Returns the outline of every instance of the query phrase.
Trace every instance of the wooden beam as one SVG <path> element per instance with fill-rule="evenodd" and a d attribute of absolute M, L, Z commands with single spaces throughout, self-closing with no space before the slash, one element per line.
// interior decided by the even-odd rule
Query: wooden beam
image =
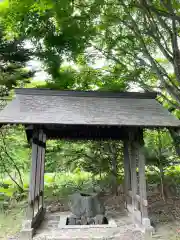
<path fill-rule="evenodd" d="M 38 138 L 37 145 L 38 145 L 38 151 L 37 166 L 36 182 L 36 183 L 35 199 L 36 199 L 38 207 L 37 205 L 38 212 L 39 210 L 40 192 L 41 176 L 41 167 L 42 163 L 41 165 L 42 157 L 41 158 L 42 151 L 42 147 L 39 145 L 38 144 L 39 143 L 41 142 L 43 137 L 43 133 L 41 129 L 38 134 L 39 135 Z"/>
<path fill-rule="evenodd" d="M 34 216 L 34 203 L 35 197 L 36 179 L 37 162 L 38 152 L 38 146 L 32 142 L 32 155 L 31 170 L 30 175 L 29 192 L 28 206 L 27 215 L 27 219 L 32 220 Z M 33 137 L 37 137 L 38 135 L 37 131 L 33 131 Z"/>
<path fill-rule="evenodd" d="M 139 182 L 140 198 L 140 207 L 142 215 L 142 218 L 146 218 L 148 217 L 147 206 L 144 206 L 143 201 L 145 200 L 147 201 L 146 183 L 145 170 L 145 159 L 144 155 L 142 151 L 142 146 L 139 146 Z"/>
<path fill-rule="evenodd" d="M 47 149 L 43 148 L 41 150 L 41 175 L 40 190 L 40 207 L 41 205 L 44 209 L 44 177 L 45 161 L 45 150 Z M 46 135 L 43 131 L 42 140 L 42 141 L 45 145 L 46 141 Z"/>
<path fill-rule="evenodd" d="M 124 186 L 125 200 L 125 202 L 126 200 L 125 205 L 127 209 L 127 204 L 131 204 L 130 200 L 128 196 L 128 192 L 131 188 L 131 184 L 130 179 L 131 177 L 130 166 L 129 149 L 129 143 L 128 141 L 124 141 L 124 159 L 123 157 L 124 161 Z"/>
<path fill-rule="evenodd" d="M 43 130 L 34 130 L 33 133 L 33 138 L 38 140 L 37 142 L 33 141 L 32 142 L 32 161 L 31 174 L 29 188 L 29 201 L 28 199 L 29 204 L 28 205 L 27 218 L 29 221 L 30 227 L 28 228 L 36 228 L 40 223 L 41 222 L 44 215 L 45 210 L 43 201 L 44 193 L 43 195 L 44 185 L 44 166 L 45 150 L 44 146 L 46 141 L 46 136 L 43 132 Z M 43 146 L 37 146 L 38 142 L 43 142 Z"/>
<path fill-rule="evenodd" d="M 147 194 L 146 185 L 145 168 L 145 158 L 143 150 L 144 145 L 143 136 L 143 130 L 140 130 L 139 133 L 139 138 L 137 142 L 138 153 L 138 157 L 139 163 L 138 161 L 139 175 L 139 186 L 140 204 L 140 209 L 142 217 L 142 221 L 143 219 L 144 218 L 148 218 L 148 213 L 147 206 L 144 205 L 144 201 L 147 201 Z"/>
<path fill-rule="evenodd" d="M 136 210 L 138 209 L 138 204 L 136 199 L 137 189 L 137 177 L 136 166 L 137 168 L 136 163 L 136 149 L 135 145 L 133 141 L 135 139 L 131 138 L 130 147 L 130 158 L 131 174 L 131 181 L 132 197 L 132 205 L 135 211 Z"/>
<path fill-rule="evenodd" d="M 43 130 L 46 135 L 48 139 L 59 139 L 80 140 L 85 140 L 83 139 L 90 140 L 107 140 L 111 139 L 118 140 L 124 140 L 128 138 L 128 128 L 126 127 L 113 126 L 97 125 L 99 126 L 93 125 L 87 125 L 89 126 L 81 125 L 74 125 L 54 124 L 46 124 L 43 126 Z M 26 128 L 26 132 L 28 136 L 28 139 L 32 138 L 31 137 L 32 130 Z M 41 126 L 38 127 L 41 128 Z"/>
<path fill-rule="evenodd" d="M 31 225 L 33 229 L 37 229 L 40 225 L 44 218 L 46 210 L 42 207 L 41 207 L 35 217 L 34 217 L 32 221 L 32 225 Z"/>

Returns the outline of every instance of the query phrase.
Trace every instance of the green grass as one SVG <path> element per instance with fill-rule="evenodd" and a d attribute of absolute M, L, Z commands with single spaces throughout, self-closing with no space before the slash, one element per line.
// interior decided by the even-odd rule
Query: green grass
<path fill-rule="evenodd" d="M 21 227 L 22 221 L 24 217 L 24 208 L 18 204 L 19 205 L 14 206 L 11 210 L 9 210 L 5 213 L 1 211 L 0 214 L 0 240 L 7 240 L 8 238 L 8 237 L 16 235 L 19 231 Z"/>
<path fill-rule="evenodd" d="M 45 174 L 45 201 L 49 202 L 52 200 L 57 200 L 61 198 L 66 198 L 68 195 L 77 191 L 91 192 L 95 189 L 97 191 L 110 188 L 111 183 L 111 179 L 107 176 L 103 175 L 101 180 L 99 176 L 93 176 L 90 173 L 77 170 L 79 171 L 72 172 L 48 173 Z M 29 176 L 28 174 L 24 174 L 23 178 L 24 182 L 24 186 L 23 187 L 26 191 L 24 195 L 20 194 L 17 188 L 12 181 L 8 178 L 4 178 L 2 183 L 7 184 L 7 188 L 0 185 L 0 193 L 5 195 L 0 195 L 0 209 L 4 206 L 2 203 L 7 203 L 11 205 L 11 206 L 5 213 L 0 210 L 0 236 L 0 240 L 4 240 L 13 235 L 20 230 L 22 222 L 24 218 L 24 208 L 23 203 L 19 202 L 15 202 L 14 207 L 12 202 L 16 199 L 18 201 L 24 201 L 24 203 L 28 203 L 26 199 L 28 194 Z M 171 181 L 173 180 L 179 182 L 180 168 L 179 166 L 177 166 L 168 168 L 165 175 L 168 180 Z M 158 182 L 159 178 L 157 174 L 151 171 L 147 171 L 147 178 L 149 182 Z M 117 182 L 121 183 L 123 178 L 121 174 Z M 21 197 L 19 199 L 19 193 Z"/>

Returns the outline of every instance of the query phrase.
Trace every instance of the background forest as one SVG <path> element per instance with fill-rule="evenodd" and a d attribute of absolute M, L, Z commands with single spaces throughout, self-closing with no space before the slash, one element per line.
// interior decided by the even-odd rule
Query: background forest
<path fill-rule="evenodd" d="M 180 1 L 136 0 L 65 0 L 59 1 L 43 0 L 39 1 L 27 0 L 0 1 L 0 78 L 1 110 L 14 97 L 14 88 L 21 87 L 109 91 L 133 91 L 158 92 L 157 100 L 180 120 L 180 42 L 179 38 L 180 28 Z M 60 140 L 56 141 L 47 141 L 45 185 L 46 196 L 48 200 L 65 196 L 77 190 L 102 191 L 107 189 L 116 193 L 123 178 L 123 166 L 122 160 L 123 154 L 121 142 L 108 141 L 96 142 L 89 141 L 73 142 Z M 10 232 L 3 220 L 4 216 L 10 212 L 20 219 L 26 202 L 28 187 L 28 173 L 30 169 L 31 150 L 26 140 L 26 136 L 22 126 L 6 126 L 0 130 L 0 207 L 1 211 L 0 226 L 4 234 Z M 167 129 L 161 130 L 144 131 L 145 140 L 146 174 L 149 183 L 158 183 L 162 186 L 170 182 L 178 189 L 180 170 L 180 138 L 177 132 Z M 9 221 L 13 221 L 10 216 Z"/>

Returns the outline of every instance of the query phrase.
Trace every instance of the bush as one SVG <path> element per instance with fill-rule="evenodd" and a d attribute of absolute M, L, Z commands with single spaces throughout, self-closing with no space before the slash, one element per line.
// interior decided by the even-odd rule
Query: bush
<path fill-rule="evenodd" d="M 175 184 L 178 184 L 179 186 L 180 182 L 180 166 L 170 166 L 172 167 L 168 167 L 166 171 L 166 178 L 171 182 Z"/>
<path fill-rule="evenodd" d="M 91 174 L 84 172 L 76 173 L 59 173 L 54 177 L 47 176 L 45 177 L 46 181 L 45 188 L 45 192 L 46 194 L 55 196 L 60 197 L 64 197 L 76 191 L 82 191 L 92 189 L 93 184 L 92 183 Z M 48 183 L 47 181 L 48 178 Z"/>
<path fill-rule="evenodd" d="M 73 172 L 46 173 L 44 179 L 45 197 L 50 200 L 55 198 L 58 199 L 62 197 L 66 197 L 71 194 L 77 191 L 88 192 L 99 191 L 111 189 L 112 185 L 112 176 L 102 174 L 101 179 L 98 175 L 94 176 L 90 173 L 79 170 L 81 169 L 77 169 Z M 0 206 L 7 205 L 7 203 L 13 199 L 20 201 L 23 199 L 27 198 L 29 185 L 29 178 L 26 173 L 23 178 L 23 186 L 24 192 L 20 193 L 17 186 L 9 179 L 5 179 L 0 185 Z M 171 182 L 176 184 L 180 184 L 180 169 L 179 165 L 174 167 L 167 167 L 165 174 L 165 179 L 167 182 Z M 160 179 L 158 173 L 149 169 L 146 169 L 146 175 L 148 182 L 152 184 L 155 183 L 160 183 Z M 118 175 L 118 184 L 121 184 L 123 179 L 123 173 Z"/>

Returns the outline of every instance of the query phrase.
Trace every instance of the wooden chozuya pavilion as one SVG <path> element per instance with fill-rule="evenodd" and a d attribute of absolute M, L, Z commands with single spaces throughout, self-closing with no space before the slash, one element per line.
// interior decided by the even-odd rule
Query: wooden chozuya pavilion
<path fill-rule="evenodd" d="M 24 239 L 32 239 L 34 231 L 42 221 L 45 213 L 44 198 L 44 168 L 46 141 L 48 139 L 90 139 L 98 140 L 107 139 L 122 140 L 124 143 L 124 164 L 125 176 L 124 181 L 126 201 L 125 206 L 132 214 L 134 219 L 146 229 L 151 227 L 149 217 L 148 219 L 145 172 L 145 160 L 142 149 L 143 147 L 143 128 L 174 128 L 178 134 L 180 127 L 180 121 L 173 116 L 157 102 L 155 93 L 141 93 L 123 92 L 123 93 L 83 91 L 61 91 L 45 89 L 16 89 L 16 98 L 11 102 L 1 111 L 0 118 L 0 122 L 1 126 L 8 124 L 24 124 L 28 140 L 32 145 L 32 157 L 31 178 L 29 188 L 29 194 L 27 216 L 22 232 Z M 136 170 L 138 166 L 138 177 Z"/>

